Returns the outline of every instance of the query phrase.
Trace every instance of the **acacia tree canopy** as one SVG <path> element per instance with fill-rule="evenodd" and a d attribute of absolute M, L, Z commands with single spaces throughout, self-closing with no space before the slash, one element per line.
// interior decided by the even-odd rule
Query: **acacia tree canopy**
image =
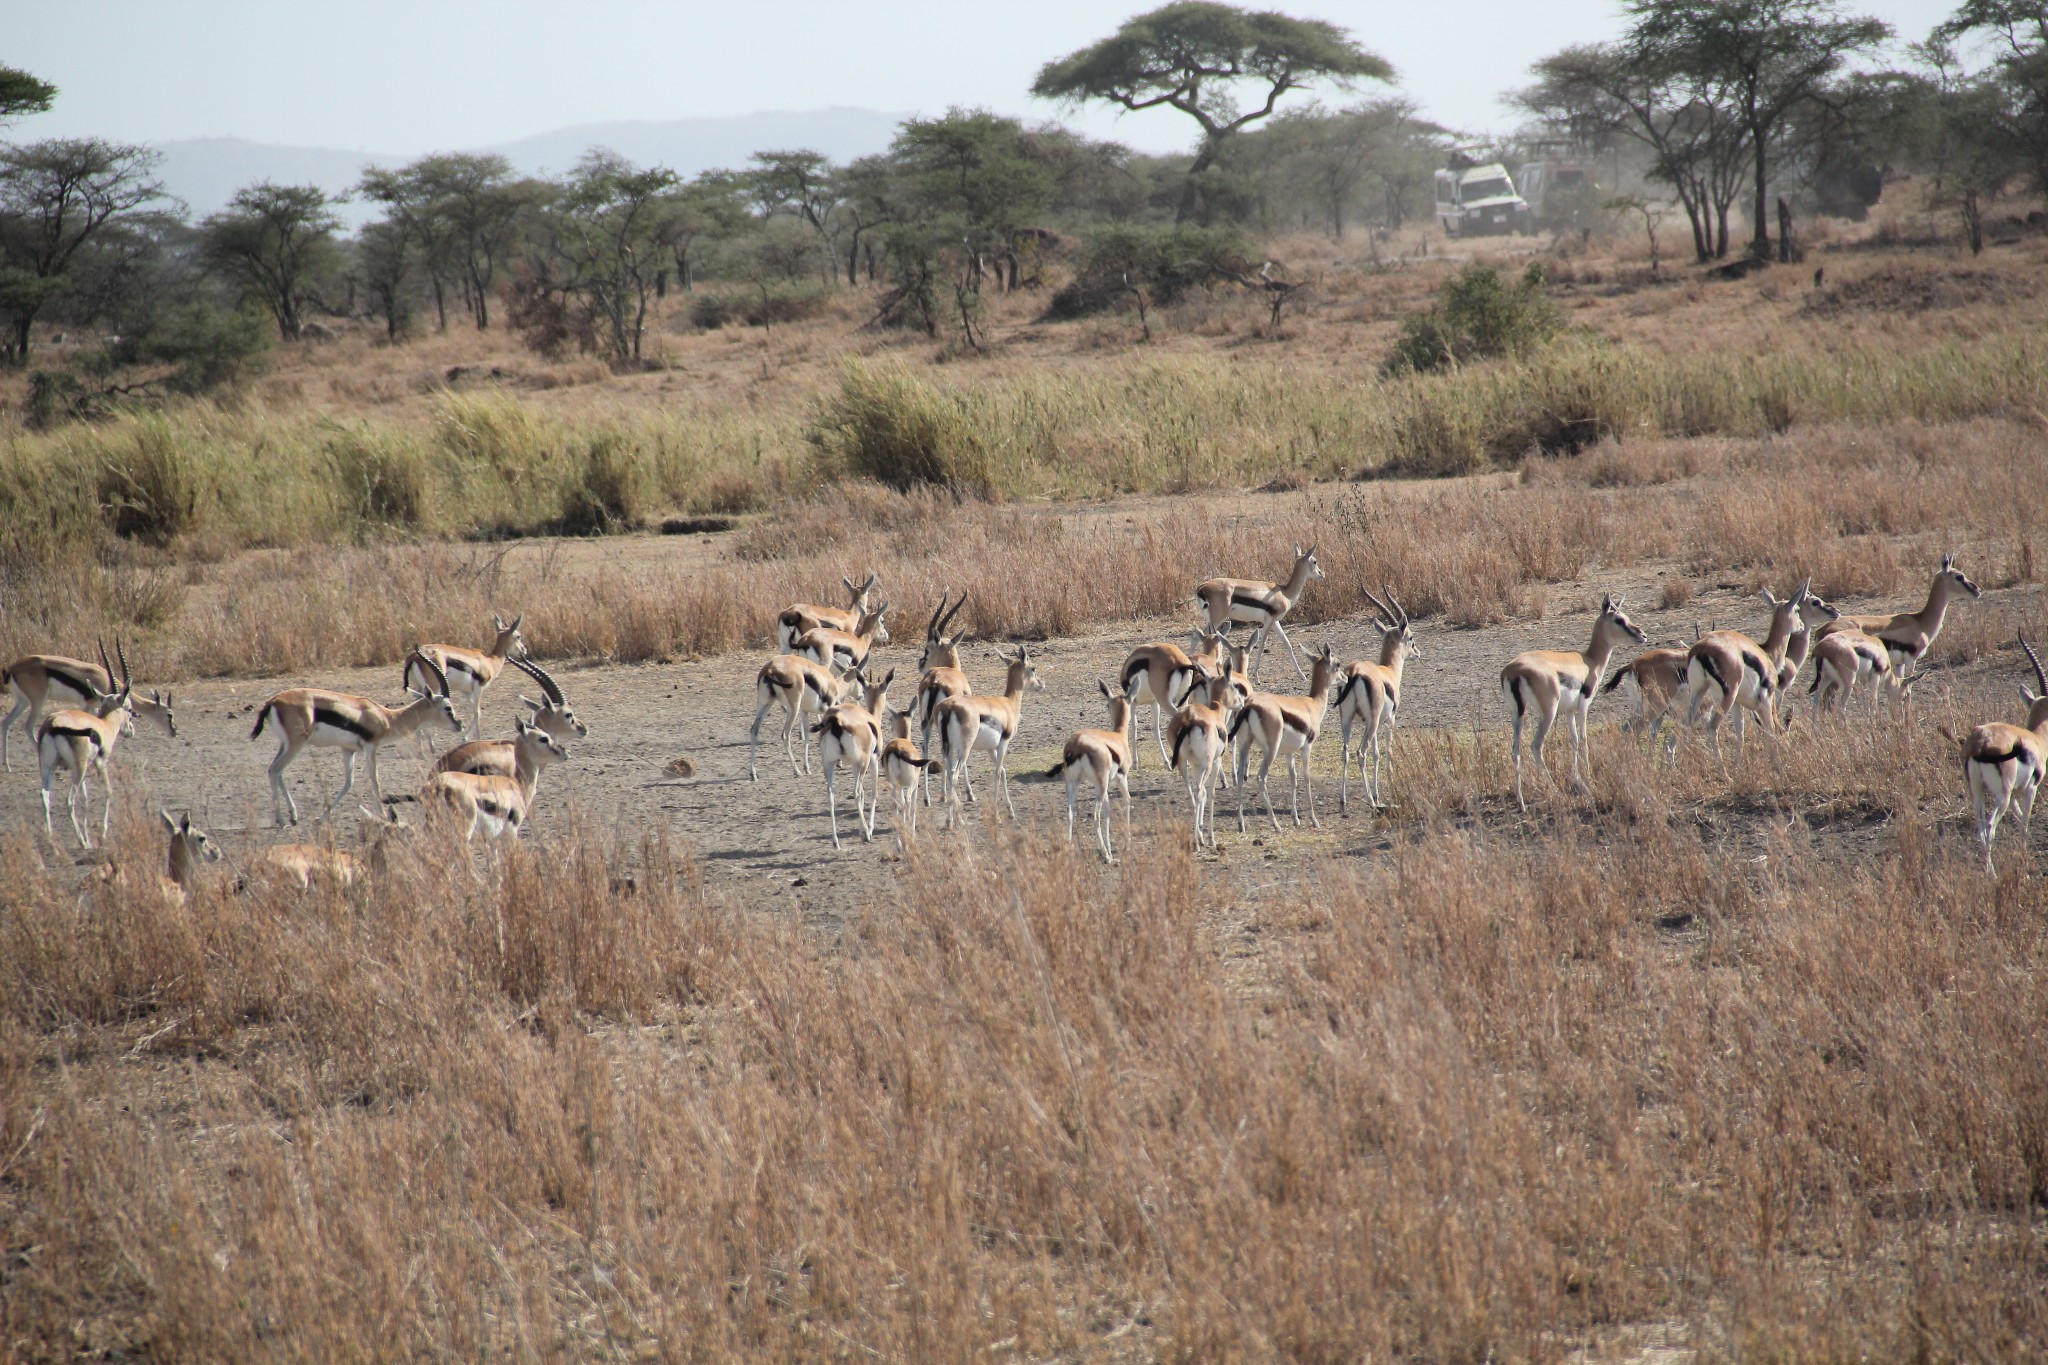
<path fill-rule="evenodd" d="M 1179 218 L 1192 215 L 1198 178 L 1210 168 L 1227 137 L 1272 113 L 1283 94 L 1322 79 L 1344 86 L 1361 79 L 1391 80 L 1394 69 L 1384 59 L 1360 47 L 1344 29 L 1322 20 L 1300 19 L 1274 11 L 1249 11 L 1210 0 L 1182 0 L 1127 20 L 1112 36 L 1043 66 L 1032 86 L 1034 96 L 1073 103 L 1100 99 L 1134 111 L 1164 106 L 1176 109 L 1197 121 L 1203 135 L 1180 203 Z M 1251 87 L 1249 108 L 1240 103 L 1240 87 Z"/>

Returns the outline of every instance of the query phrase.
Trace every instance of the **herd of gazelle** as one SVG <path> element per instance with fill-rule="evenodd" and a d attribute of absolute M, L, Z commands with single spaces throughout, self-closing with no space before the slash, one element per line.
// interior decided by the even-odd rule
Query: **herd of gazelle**
<path fill-rule="evenodd" d="M 1213 810 L 1219 786 L 1236 785 L 1241 833 L 1253 782 L 1274 829 L 1281 828 L 1267 782 L 1275 763 L 1285 763 L 1295 824 L 1306 786 L 1309 823 L 1319 826 L 1310 760 L 1333 703 L 1340 723 L 1340 810 L 1348 811 L 1353 741 L 1365 801 L 1384 807 L 1383 764 L 1399 712 L 1406 663 L 1420 654 L 1410 617 L 1392 591 L 1366 593 L 1381 642 L 1377 658 L 1339 662 L 1327 644 L 1302 661 L 1283 624 L 1309 583 L 1325 577 L 1314 546 L 1297 548 L 1285 581 L 1208 580 L 1195 588 L 1205 618 L 1185 649 L 1168 641 L 1139 645 L 1099 688 L 1109 707 L 1108 726 L 1075 731 L 1047 776 L 1065 779 L 1070 840 L 1083 791 L 1094 794 L 1097 845 L 1113 862 L 1112 802 L 1121 791 L 1128 829 L 1135 715 L 1149 704 L 1158 756 L 1186 789 L 1195 847 L 1217 847 Z M 1980 592 L 1946 555 L 1919 611 L 1848 617 L 1801 585 L 1786 599 L 1762 592 L 1772 617 L 1762 642 L 1735 630 L 1707 630 L 1688 645 L 1654 648 L 1612 595 L 1603 600 L 1585 650 L 1527 650 L 1503 668 L 1516 801 L 1524 807 L 1523 738 L 1540 768 L 1549 731 L 1562 719 L 1569 735 L 1572 783 L 1589 786 L 1588 713 L 1594 696 L 1634 679 L 1642 709 L 1627 725 L 1658 731 L 1703 727 L 1714 753 L 1730 720 L 1739 753 L 1750 716 L 1778 743 L 1788 691 L 1810 658 L 1814 711 L 1848 706 L 1867 683 L 1871 707 L 1887 692 L 1906 703 L 1954 598 Z M 758 671 L 748 771 L 757 780 L 759 732 L 769 712 L 780 708 L 791 773 L 809 775 L 812 737 L 821 750 L 833 844 L 838 849 L 837 773 L 852 770 L 856 821 L 872 841 L 885 785 L 898 847 L 915 837 L 918 805 L 941 790 L 949 829 L 975 795 L 968 763 L 977 750 L 993 755 L 995 791 L 1014 818 L 1006 760 L 1021 724 L 1025 693 L 1044 689 L 1029 645 L 995 653 L 1006 669 L 1001 692 L 975 693 L 962 661 L 969 634 L 952 628 L 967 599 L 942 596 L 928 623 L 909 708 L 887 705 L 896 670 L 868 679 L 873 651 L 891 639 L 871 574 L 843 607 L 792 604 L 776 620 L 777 654 Z M 323 819 L 349 797 L 359 754 L 379 803 L 417 800 L 453 814 L 469 837 L 516 835 L 528 819 L 541 773 L 588 731 L 547 671 L 528 657 L 518 621 L 495 617 L 489 649 L 422 644 L 402 664 L 406 702 L 388 706 L 361 695 L 306 687 L 279 692 L 257 708 L 251 739 L 274 727 L 280 744 L 268 772 L 277 824 L 299 820 L 283 772 L 307 747 L 339 750 L 344 778 Z M 3 671 L 15 701 L 0 730 L 0 761 L 11 767 L 7 736 L 20 716 L 39 753 L 46 829 L 54 836 L 51 796 L 57 773 L 71 774 L 67 806 L 78 841 L 87 848 L 91 775 L 107 790 L 101 837 L 110 823 L 109 758 L 138 715 L 177 735 L 170 695 L 136 696 L 119 641 L 113 662 L 30 655 Z M 1959 741 L 1975 825 L 1987 859 L 2004 814 L 2015 811 L 2024 831 L 2048 763 L 2048 671 L 2022 638 L 2039 690 L 2020 687 L 2028 708 L 2023 724 L 1987 723 Z M 417 795 L 386 798 L 379 783 L 378 755 L 396 740 L 468 729 L 469 739 L 439 756 Z M 509 667 L 528 675 L 543 692 L 509 739 L 482 740 L 482 692 Z M 352 882 L 361 865 L 349 855 L 309 845 L 276 845 L 259 856 L 264 872 L 306 884 L 318 876 Z M 183 885 L 195 864 L 218 855 L 203 832 L 163 814 L 171 839 L 169 883 Z M 1299 694 L 1262 691 L 1258 677 L 1268 633 L 1279 636 L 1307 689 Z M 1628 664 L 1612 667 L 1624 640 L 1645 646 Z M 1237 624 L 1252 627 L 1244 645 L 1229 638 Z"/>

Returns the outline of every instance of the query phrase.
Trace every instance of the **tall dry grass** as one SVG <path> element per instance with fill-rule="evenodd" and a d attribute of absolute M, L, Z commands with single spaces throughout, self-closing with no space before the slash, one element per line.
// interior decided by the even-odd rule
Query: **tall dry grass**
<path fill-rule="evenodd" d="M 710 900 L 673 850 L 579 833 L 473 872 L 449 843 L 401 847 L 367 887 L 305 897 L 206 889 L 184 905 L 81 895 L 15 835 L 0 839 L 0 1225 L 10 1256 L 0 1321 L 19 1356 L 142 1355 L 165 1359 L 511 1356 L 1560 1360 L 1621 1355 L 1650 1337 L 1709 1358 L 2028 1358 L 2048 1345 L 2040 1208 L 2048 1195 L 2048 1083 L 2036 1056 L 2048 998 L 2048 882 L 1981 875 L 1967 847 L 1911 811 L 1858 846 L 1732 803 L 1713 828 L 1599 795 L 1542 828 L 1428 812 L 1373 862 L 1297 863 L 1283 881 L 1190 862 L 1177 823 L 1139 832 L 1116 874 L 1025 833 L 914 858 L 885 906 L 839 905 L 836 931 L 802 930 L 782 913 Z M 1480 806 L 1488 798 L 1404 748 L 1402 781 Z M 155 836 L 129 820 L 116 856 L 153 863 Z M 1883 777 L 1923 760 L 1872 754 Z"/>

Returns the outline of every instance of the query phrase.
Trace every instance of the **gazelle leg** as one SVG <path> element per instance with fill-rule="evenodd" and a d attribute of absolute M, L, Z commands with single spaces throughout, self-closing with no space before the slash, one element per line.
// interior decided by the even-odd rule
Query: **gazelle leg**
<path fill-rule="evenodd" d="M 31 710 L 27 697 L 17 690 L 14 705 L 0 725 L 0 770 L 11 771 L 11 752 L 7 741 L 17 717 Z M 34 744 L 33 717 L 27 729 L 30 743 Z"/>
<path fill-rule="evenodd" d="M 757 761 L 759 734 L 769 705 L 760 705 L 757 710 L 750 732 L 750 748 L 749 759 L 750 781 L 758 781 L 758 770 Z"/>
<path fill-rule="evenodd" d="M 1518 705 L 1511 719 L 1511 755 L 1515 778 L 1515 793 L 1519 807 L 1526 811 L 1526 803 L 1523 792 L 1523 770 L 1522 737 L 1524 718 L 1522 708 Z"/>
<path fill-rule="evenodd" d="M 347 749 L 342 752 L 344 771 L 344 780 L 340 790 L 320 817 L 323 821 L 345 798 L 352 788 L 356 756 L 356 750 Z"/>
<path fill-rule="evenodd" d="M 296 756 L 297 751 L 288 740 L 282 740 L 278 751 L 268 769 L 270 782 L 273 790 L 274 815 L 276 826 L 282 828 L 286 823 L 286 811 L 289 810 L 290 823 L 296 824 L 299 818 L 296 804 L 283 777 L 284 770 Z"/>
<path fill-rule="evenodd" d="M 1077 785 L 1076 774 L 1073 768 L 1069 766 L 1065 775 L 1066 794 L 1067 836 L 1069 844 L 1073 843 L 1075 832 L 1075 821 L 1077 797 Z"/>
<path fill-rule="evenodd" d="M 1590 790 L 1590 755 L 1587 749 L 1586 724 L 1586 709 L 1582 706 L 1575 706 L 1566 713 L 1571 752 L 1571 780 L 1574 786 L 1581 790 Z M 1582 753 L 1584 757 L 1584 776 L 1581 775 Z"/>
<path fill-rule="evenodd" d="M 1382 751 L 1381 726 L 1375 726 L 1372 735 L 1372 787 L 1371 798 L 1375 809 L 1384 809 L 1385 805 L 1382 771 Z M 1364 761 L 1361 746 L 1361 773 L 1363 778 Z M 1391 749 L 1391 734 L 1387 738 L 1387 747 Z"/>
<path fill-rule="evenodd" d="M 1274 748 L 1269 746 L 1264 749 L 1258 777 L 1259 789 L 1275 832 L 1280 832 L 1281 828 L 1270 797 L 1269 779 L 1270 769 L 1275 758 Z"/>
<path fill-rule="evenodd" d="M 1007 773 L 1006 757 L 1009 740 L 1007 736 L 998 742 L 995 759 L 997 772 L 996 780 L 1010 816 L 1014 820 L 1016 816 Z"/>
<path fill-rule="evenodd" d="M 1270 628 L 1277 633 L 1289 652 L 1290 658 L 1296 667 L 1302 681 L 1307 682 L 1309 677 L 1291 640 L 1287 635 L 1281 622 L 1276 618 L 1270 621 Z"/>
<path fill-rule="evenodd" d="M 1348 781 L 1352 716 L 1348 712 L 1341 715 L 1340 752 L 1340 815 L 1348 815 Z M 1361 785 L 1369 802 L 1371 798 L 1365 777 L 1365 742 L 1362 738 L 1359 750 L 1361 773 Z"/>
<path fill-rule="evenodd" d="M 1313 784 L 1313 749 L 1312 744 L 1303 748 L 1301 759 L 1303 778 L 1307 793 L 1312 826 L 1320 829 L 1320 821 L 1316 808 Z"/>
<path fill-rule="evenodd" d="M 836 818 L 836 773 L 838 766 L 838 757 L 836 751 L 821 745 L 821 759 L 824 769 L 828 800 L 828 812 L 835 851 L 841 850 L 841 843 Z"/>
<path fill-rule="evenodd" d="M 112 796 L 110 771 L 103 761 L 98 765 L 104 790 L 103 797 L 102 843 L 108 839 L 110 831 Z M 89 802 L 86 813 L 89 819 Z"/>

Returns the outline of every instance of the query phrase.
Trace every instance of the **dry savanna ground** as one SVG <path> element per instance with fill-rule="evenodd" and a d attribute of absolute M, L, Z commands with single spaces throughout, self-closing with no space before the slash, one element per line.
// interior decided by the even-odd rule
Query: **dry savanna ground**
<path fill-rule="evenodd" d="M 164 413 L 162 430 L 284 442 L 324 421 L 426 449 L 458 417 L 551 439 L 599 425 L 658 445 L 678 409 L 719 433 L 645 493 L 647 530 L 598 538 L 467 539 L 428 505 L 407 533 L 324 532 L 316 507 L 203 493 L 172 536 L 97 540 L 86 560 L 11 559 L 0 636 L 13 654 L 122 630 L 141 682 L 175 685 L 179 737 L 139 730 L 117 757 L 114 839 L 83 866 L 66 829 L 51 843 L 22 750 L 0 795 L 0 1357 L 729 1359 L 733 1356 L 1091 1360 L 2032 1359 L 2048 1348 L 2047 832 L 2009 829 L 1985 872 L 1947 733 L 2019 714 L 2017 632 L 2048 636 L 2042 508 L 2048 429 L 2030 355 L 2036 238 L 1960 261 L 1892 219 L 1862 237 L 1813 242 L 1832 285 L 1783 269 L 1738 283 L 1656 282 L 1614 250 L 1553 261 L 1554 288 L 1622 356 L 1897 354 L 1883 405 L 1795 385 L 1762 422 L 1677 431 L 1649 418 L 1428 478 L 1344 479 L 1370 462 L 1301 434 L 1376 398 L 1371 369 L 1393 326 L 1450 268 L 1436 257 L 1316 253 L 1319 286 L 1274 336 L 1230 298 L 1154 317 L 1154 352 L 1135 361 L 1131 320 L 1034 324 L 1025 298 L 1001 302 L 991 358 L 857 332 L 861 300 L 797 327 L 664 337 L 665 367 L 623 377 L 467 335 L 294 354 L 236 410 Z M 1197 578 L 1280 573 L 1293 543 L 1317 542 L 1326 569 L 1293 618 L 1296 644 L 1372 652 L 1362 587 L 1389 584 L 1418 621 L 1386 811 L 1338 810 L 1334 730 L 1318 745 L 1318 829 L 1221 801 L 1220 854 L 1189 852 L 1186 801 L 1140 721 L 1134 807 L 1115 868 L 1064 842 L 1062 785 L 1037 779 L 1135 642 L 1185 635 Z M 254 706 L 299 682 L 397 696 L 397 659 L 421 638 L 475 643 L 492 609 L 514 612 L 592 730 L 545 779 L 528 836 L 489 853 L 430 823 L 383 836 L 362 883 L 298 890 L 236 875 L 273 839 Z M 1789 732 L 1720 761 L 1689 739 L 1672 760 L 1622 727 L 1632 686 L 1596 703 L 1590 789 L 1537 779 L 1516 809 L 1497 672 L 1518 649 L 1580 646 L 1602 593 L 1619 592 L 1656 643 L 1765 622 L 1757 590 L 1813 586 L 1846 608 L 1915 607 L 1948 550 L 1985 592 L 1952 610 L 1908 711 L 1814 717 L 1801 677 Z M 747 781 L 752 682 L 775 609 L 872 570 L 889 600 L 900 700 L 938 593 L 968 591 L 969 674 L 986 691 L 998 646 L 1033 641 L 1047 690 L 1027 696 L 1012 767 L 1019 818 L 997 816 L 985 758 L 962 829 L 932 811 L 904 857 L 887 833 L 832 851 L 821 778 L 791 775 L 772 718 Z M 986 399 L 982 420 L 1044 424 L 980 491 L 896 492 L 816 466 L 800 428 L 850 352 Z M 1160 376 L 1234 383 L 1264 453 L 1129 463 L 1093 456 L 1160 433 Z M 160 805 L 196 814 L 227 854 L 181 897 L 162 888 Z M 380 837 L 353 803 L 292 835 L 357 848 Z M 290 771 L 309 818 L 339 780 L 327 754 Z M 387 792 L 411 787 L 425 759 L 407 744 L 384 767 Z M 52 459 L 51 435 L 14 434 L 13 460 Z M 1092 471 L 1061 497 L 1047 450 Z M 498 684 L 485 727 L 505 728 L 516 690 Z M 455 399 L 497 366 L 488 408 Z M 81 460 L 120 433 L 61 437 Z M 1264 679 L 1294 685 L 1284 649 Z"/>

